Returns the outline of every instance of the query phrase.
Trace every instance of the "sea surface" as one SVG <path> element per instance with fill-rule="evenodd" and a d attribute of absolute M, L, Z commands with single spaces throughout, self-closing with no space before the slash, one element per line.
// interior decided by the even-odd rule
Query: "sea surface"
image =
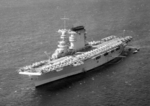
<path fill-rule="evenodd" d="M 150 0 L 1 0 L 0 3 L 0 106 L 150 106 L 150 45 Z M 140 52 L 123 59 L 120 61 L 95 69 L 90 72 L 71 77 L 52 84 L 48 84 L 39 89 L 35 89 L 33 83 L 28 76 L 23 76 L 18 74 L 17 71 L 20 67 L 25 66 L 37 61 L 43 60 L 48 58 L 44 52 L 53 53 L 57 46 L 60 36 L 57 32 L 58 29 L 63 28 L 63 21 L 60 19 L 65 16 L 69 19 L 66 26 L 69 28 L 73 26 L 84 25 L 87 31 L 87 36 L 88 40 L 97 40 L 111 35 L 122 36 L 133 36 L 134 39 L 130 45 L 133 45 L 140 48 Z"/>

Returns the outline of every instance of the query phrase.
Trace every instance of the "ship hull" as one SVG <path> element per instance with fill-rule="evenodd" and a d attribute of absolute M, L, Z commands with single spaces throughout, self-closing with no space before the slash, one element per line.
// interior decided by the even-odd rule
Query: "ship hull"
<path fill-rule="evenodd" d="M 119 50 L 114 50 L 113 52 L 109 51 L 111 52 L 107 52 L 103 54 L 101 54 L 86 60 L 85 62 L 84 60 L 84 64 L 77 66 L 71 66 L 73 65 L 65 67 L 64 66 L 63 70 L 56 72 L 58 71 L 54 71 L 43 74 L 40 76 L 36 76 L 32 77 L 32 79 L 36 87 L 52 82 L 57 80 L 65 78 L 70 76 L 75 75 L 80 73 L 89 71 L 95 68 L 105 64 L 110 61 L 118 57 L 119 57 L 119 56 L 122 52 L 124 48 L 125 47 L 120 47 Z"/>

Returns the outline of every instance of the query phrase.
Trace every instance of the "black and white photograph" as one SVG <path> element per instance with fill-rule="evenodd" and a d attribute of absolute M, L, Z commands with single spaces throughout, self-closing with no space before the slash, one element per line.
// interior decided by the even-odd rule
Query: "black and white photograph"
<path fill-rule="evenodd" d="M 150 0 L 0 0 L 0 106 L 150 106 L 150 27 Z"/>

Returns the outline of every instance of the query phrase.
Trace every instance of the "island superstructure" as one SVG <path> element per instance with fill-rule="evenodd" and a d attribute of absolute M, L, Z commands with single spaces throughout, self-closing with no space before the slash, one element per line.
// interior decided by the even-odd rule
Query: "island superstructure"
<path fill-rule="evenodd" d="M 33 80 L 35 84 L 36 87 L 54 81 L 70 76 L 78 74 L 84 72 L 89 71 L 110 61 L 120 56 L 124 49 L 128 43 L 133 38 L 130 36 L 122 37 L 110 36 L 97 41 L 94 41 L 88 42 L 86 38 L 86 31 L 84 27 L 85 26 L 77 26 L 69 29 L 65 28 L 57 30 L 59 31 L 57 32 L 61 34 L 57 49 L 54 52 L 49 59 L 33 63 L 33 64 L 23 67 L 18 70 L 19 74 L 26 75 L 30 76 Z"/>

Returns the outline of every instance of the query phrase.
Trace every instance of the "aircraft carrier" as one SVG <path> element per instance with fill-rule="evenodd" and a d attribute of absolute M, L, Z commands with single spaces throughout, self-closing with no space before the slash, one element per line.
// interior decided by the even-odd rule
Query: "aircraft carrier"
<path fill-rule="evenodd" d="M 57 48 L 49 59 L 34 63 L 30 65 L 23 67 L 22 67 L 18 70 L 19 74 L 26 75 L 30 76 L 33 80 L 35 84 L 36 87 L 40 86 L 44 84 L 74 75 L 84 72 L 89 71 L 110 61 L 118 57 L 119 57 L 126 47 L 129 41 L 130 42 L 132 38 L 131 36 L 122 37 L 110 36 L 97 41 L 90 41 L 92 42 L 87 41 L 86 36 L 86 31 L 84 27 L 85 26 L 77 26 L 69 29 L 65 28 L 57 30 L 59 34 L 60 32 L 60 40 L 58 44 L 58 48 Z"/>

